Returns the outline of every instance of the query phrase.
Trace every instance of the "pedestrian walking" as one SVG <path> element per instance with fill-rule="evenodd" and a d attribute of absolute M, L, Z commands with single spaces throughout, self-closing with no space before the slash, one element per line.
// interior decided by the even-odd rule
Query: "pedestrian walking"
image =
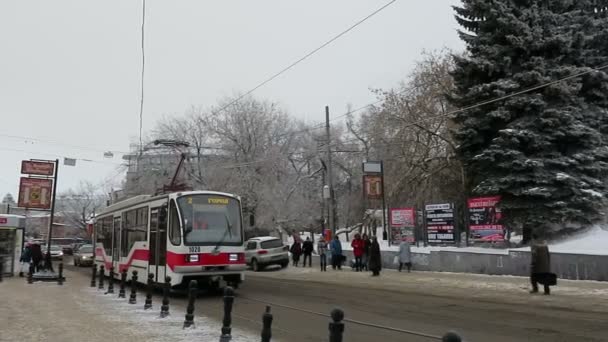
<path fill-rule="evenodd" d="M 326 271 L 327 269 L 327 250 L 328 252 L 327 243 L 324 237 L 321 237 L 318 242 L 317 245 L 317 253 L 319 254 L 321 271 Z"/>
<path fill-rule="evenodd" d="M 293 266 L 297 267 L 299 262 L 300 257 L 302 253 L 302 247 L 300 242 L 294 236 L 294 242 L 292 246 L 291 247 L 290 251 L 292 255 Z"/>
<path fill-rule="evenodd" d="M 351 247 L 353 248 L 353 254 L 355 258 L 355 270 L 358 272 L 362 271 L 363 265 L 362 261 L 362 257 L 364 252 L 365 243 L 364 242 L 361 238 L 360 234 L 356 234 L 355 237 L 351 243 Z"/>
<path fill-rule="evenodd" d="M 311 267 L 312 261 L 312 253 L 314 249 L 314 247 L 313 243 L 310 239 L 310 237 L 307 237 L 305 242 L 303 244 L 302 249 L 304 257 L 303 263 L 303 267 L 306 267 L 307 258 L 308 260 L 308 266 Z"/>
<path fill-rule="evenodd" d="M 532 286 L 530 293 L 538 293 L 538 283 L 541 283 L 544 287 L 544 295 L 550 295 L 550 286 L 555 284 L 556 275 L 551 272 L 550 259 L 550 255 L 547 243 L 534 234 L 531 249 L 531 272 L 530 279 Z"/>
<path fill-rule="evenodd" d="M 341 270 L 342 262 L 343 262 L 342 249 L 341 243 L 338 236 L 335 236 L 333 241 L 332 241 L 330 245 L 332 258 L 332 267 L 335 271 L 336 268 L 340 270 Z"/>
<path fill-rule="evenodd" d="M 34 266 L 35 273 L 36 271 L 37 273 L 40 269 L 40 263 L 43 259 L 43 255 L 41 247 L 38 243 L 35 243 L 31 245 L 31 253 L 32 263 Z"/>
<path fill-rule="evenodd" d="M 31 248 L 31 244 L 27 243 L 24 248 L 20 258 L 20 266 L 19 277 L 24 277 L 24 272 L 28 272 L 32 257 Z"/>
<path fill-rule="evenodd" d="M 411 247 L 409 242 L 404 238 L 403 238 L 400 244 L 399 249 L 399 256 L 398 254 L 399 262 L 399 272 L 401 272 L 404 265 L 407 267 L 408 274 L 409 272 L 410 274 L 412 265 L 411 258 Z"/>
<path fill-rule="evenodd" d="M 362 258 L 363 268 L 367 271 L 369 270 L 368 266 L 370 250 L 371 246 L 371 241 L 367 234 L 363 234 L 362 239 L 364 242 L 364 250 Z"/>
<path fill-rule="evenodd" d="M 372 239 L 371 247 L 370 248 L 369 269 L 373 272 L 372 276 L 379 276 L 382 266 L 380 247 L 376 237 L 375 235 Z"/>

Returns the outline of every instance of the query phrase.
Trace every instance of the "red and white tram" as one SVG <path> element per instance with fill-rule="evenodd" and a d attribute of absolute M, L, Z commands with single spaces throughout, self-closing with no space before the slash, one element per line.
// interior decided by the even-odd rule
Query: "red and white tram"
<path fill-rule="evenodd" d="M 197 280 L 200 286 L 220 287 L 224 284 L 236 287 L 244 280 L 244 272 L 246 268 L 244 252 L 244 238 L 241 202 L 238 196 L 225 193 L 206 191 L 192 191 L 165 194 L 157 196 L 141 195 L 109 206 L 96 216 L 94 224 L 95 252 L 95 261 L 98 266 L 103 265 L 107 271 L 113 265 L 115 272 L 114 278 L 119 278 L 122 271 L 126 269 L 131 277 L 132 270 L 137 270 L 139 274 L 138 281 L 143 283 L 147 282 L 147 274 L 153 273 L 155 283 L 163 283 L 166 276 L 171 276 L 171 287 L 185 287 L 192 279 Z"/>

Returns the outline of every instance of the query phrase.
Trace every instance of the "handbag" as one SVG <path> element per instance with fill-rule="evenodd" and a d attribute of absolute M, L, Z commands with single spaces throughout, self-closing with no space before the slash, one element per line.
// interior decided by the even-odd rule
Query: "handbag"
<path fill-rule="evenodd" d="M 543 274 L 542 274 L 539 280 L 539 284 L 540 282 L 542 285 L 553 286 L 557 285 L 557 278 L 556 274 L 552 273 L 545 273 Z"/>

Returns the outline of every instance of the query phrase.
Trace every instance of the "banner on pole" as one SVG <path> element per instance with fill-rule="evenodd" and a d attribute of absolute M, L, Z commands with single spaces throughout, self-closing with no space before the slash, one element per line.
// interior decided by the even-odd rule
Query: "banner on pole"
<path fill-rule="evenodd" d="M 50 209 L 51 205 L 52 192 L 53 188 L 53 180 L 51 179 L 32 178 L 22 177 L 20 181 L 18 204 L 19 207 L 31 209 Z"/>
<path fill-rule="evenodd" d="M 70 158 L 64 158 L 64 165 L 69 166 L 76 166 L 76 159 Z"/>
<path fill-rule="evenodd" d="M 55 162 L 37 161 L 31 161 L 23 160 L 21 166 L 21 173 L 24 174 L 36 175 L 47 176 L 53 176 L 55 169 Z"/>
<path fill-rule="evenodd" d="M 363 177 L 365 197 L 369 199 L 382 199 L 383 194 L 382 193 L 382 177 L 375 175 L 364 175 Z"/>
<path fill-rule="evenodd" d="M 490 197 L 471 198 L 468 200 L 469 222 L 470 238 L 474 241 L 501 241 L 505 239 L 504 227 L 499 223 L 502 216 L 501 210 L 496 206 L 500 202 L 501 196 L 492 196 Z"/>

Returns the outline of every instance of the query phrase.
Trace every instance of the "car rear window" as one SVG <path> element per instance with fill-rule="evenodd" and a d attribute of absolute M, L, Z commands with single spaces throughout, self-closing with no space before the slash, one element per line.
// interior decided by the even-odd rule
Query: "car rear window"
<path fill-rule="evenodd" d="M 283 244 L 281 240 L 277 239 L 272 239 L 274 240 L 270 240 L 261 242 L 261 248 L 265 249 L 278 248 L 283 247 Z"/>

